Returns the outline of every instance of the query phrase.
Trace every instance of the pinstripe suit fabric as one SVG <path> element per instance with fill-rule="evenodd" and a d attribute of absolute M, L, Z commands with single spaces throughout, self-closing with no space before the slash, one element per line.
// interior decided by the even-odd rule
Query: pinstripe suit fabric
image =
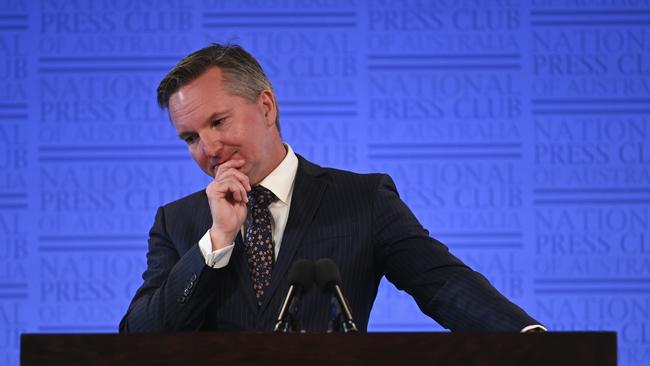
<path fill-rule="evenodd" d="M 144 282 L 137 292 L 120 324 L 120 332 L 192 331 L 197 330 L 249 331 L 271 331 L 283 297 L 287 291 L 287 272 L 293 261 L 302 258 L 315 260 L 325 257 L 332 258 L 338 264 L 343 281 L 343 291 L 347 295 L 359 329 L 365 331 L 380 279 L 385 275 L 395 285 L 413 296 L 421 310 L 447 328 L 453 330 L 481 330 L 518 331 L 528 325 L 539 323 L 496 291 L 483 276 L 471 270 L 449 252 L 444 245 L 431 238 L 400 198 L 390 177 L 379 174 L 359 174 L 318 167 L 300 157 L 290 212 L 281 247 L 263 303 L 258 308 L 252 286 L 241 236 L 237 237 L 229 265 L 219 270 L 206 266 L 197 243 L 211 225 L 211 217 L 205 192 L 201 191 L 159 208 L 150 234 L 147 267 L 143 275 Z M 329 297 L 313 287 L 303 298 L 298 320 L 307 331 L 322 331 L 327 328 Z"/>

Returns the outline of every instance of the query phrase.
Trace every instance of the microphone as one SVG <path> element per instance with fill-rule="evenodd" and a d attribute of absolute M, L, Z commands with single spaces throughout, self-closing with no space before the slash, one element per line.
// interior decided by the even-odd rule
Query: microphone
<path fill-rule="evenodd" d="M 298 305 L 303 292 L 309 289 L 314 281 L 314 264 L 311 260 L 303 259 L 295 261 L 288 274 L 289 289 L 281 307 L 274 330 L 274 332 L 290 332 L 297 331 L 298 327 L 296 316 L 298 309 Z"/>
<path fill-rule="evenodd" d="M 355 324 L 347 301 L 341 290 L 341 277 L 337 266 L 333 260 L 329 258 L 321 258 L 314 265 L 316 281 L 319 287 L 324 290 L 332 293 L 330 329 L 328 331 L 340 330 L 344 333 L 353 332 L 359 332 Z"/>

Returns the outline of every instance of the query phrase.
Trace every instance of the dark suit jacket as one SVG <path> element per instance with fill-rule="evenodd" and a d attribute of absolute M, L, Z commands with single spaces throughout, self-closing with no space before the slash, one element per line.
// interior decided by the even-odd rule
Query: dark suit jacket
<path fill-rule="evenodd" d="M 300 158 L 289 216 L 279 254 L 273 269 L 271 283 L 267 289 L 261 307 L 257 306 L 249 275 L 241 237 L 237 237 L 229 264 L 220 270 L 206 266 L 197 243 L 211 225 L 211 216 L 205 192 L 201 191 L 159 208 L 150 235 L 146 270 L 143 274 L 144 283 L 138 290 L 120 324 L 120 332 L 192 331 L 197 330 L 272 331 L 283 298 L 288 291 L 287 274 L 292 263 L 300 257 L 315 260 L 326 257 L 332 258 L 339 266 L 344 294 L 346 294 L 359 329 L 365 332 L 380 280 L 384 275 L 394 284 L 414 297 L 421 310 L 446 328 L 453 330 L 486 330 L 519 331 L 526 326 L 539 323 L 496 291 L 483 276 L 473 271 L 452 255 L 444 245 L 431 238 L 398 195 L 390 176 L 378 174 L 356 174 L 339 170 L 322 168 Z M 303 329 L 311 331 L 327 330 L 329 297 L 313 287 L 303 298 L 298 318 Z"/>

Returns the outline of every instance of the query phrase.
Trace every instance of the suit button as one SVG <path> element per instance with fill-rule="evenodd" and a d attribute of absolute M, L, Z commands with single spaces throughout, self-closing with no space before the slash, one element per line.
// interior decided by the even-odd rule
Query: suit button
<path fill-rule="evenodd" d="M 185 288 L 183 292 L 184 295 L 187 296 L 190 294 L 190 290 L 189 288 Z"/>
<path fill-rule="evenodd" d="M 194 273 L 190 278 L 190 280 L 191 282 L 196 281 L 197 277 L 196 273 Z"/>
<path fill-rule="evenodd" d="M 183 296 L 179 297 L 178 296 L 177 301 L 178 303 L 183 304 L 186 302 L 187 298 Z"/>

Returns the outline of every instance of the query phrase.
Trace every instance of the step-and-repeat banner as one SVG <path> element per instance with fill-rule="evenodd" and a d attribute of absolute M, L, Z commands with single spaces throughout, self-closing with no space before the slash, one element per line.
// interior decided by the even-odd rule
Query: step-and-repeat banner
<path fill-rule="evenodd" d="M 301 0 L 262 1 L 188 0 L 0 0 L 0 365 L 17 365 L 20 332 L 114 332 L 145 270 L 146 237 L 157 206 L 203 188 L 209 180 L 195 166 L 165 115 L 155 104 L 155 87 L 165 74 L 186 54 L 213 42 L 240 43 L 262 62 L 278 94 L 283 137 L 299 153 L 320 164 L 361 172 L 387 172 L 395 179 L 400 193 L 430 232 L 473 268 L 485 274 L 503 293 L 553 330 L 617 330 L 620 365 L 650 365 L 650 0 L 611 0 L 410 0 L 399 1 Z M 442 330 L 434 321 L 421 314 L 412 299 L 383 281 L 369 328 L 374 331 L 419 331 Z"/>

